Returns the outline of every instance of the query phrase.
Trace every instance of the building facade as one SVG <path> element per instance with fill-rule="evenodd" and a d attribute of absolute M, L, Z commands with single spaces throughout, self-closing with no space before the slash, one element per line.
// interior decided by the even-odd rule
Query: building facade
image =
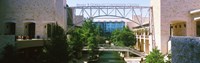
<path fill-rule="evenodd" d="M 127 19 L 113 17 L 98 17 L 100 18 L 95 18 L 93 22 L 97 24 L 97 25 L 101 25 L 100 26 L 103 30 L 103 32 L 108 33 L 108 34 L 112 32 L 117 29 L 123 29 L 121 28 L 125 27 L 129 25 L 126 25 L 132 21 L 125 20 Z"/>
<path fill-rule="evenodd" d="M 170 37 L 173 36 L 193 36 L 195 37 L 200 35 L 199 26 L 200 22 L 199 24 L 200 11 L 197 9 L 200 9 L 200 1 L 198 0 L 151 0 L 151 5 L 153 9 L 152 13 L 153 15 L 153 21 L 154 27 L 153 25 L 154 31 L 153 29 L 154 33 L 153 34 L 155 38 L 155 40 L 154 40 L 156 45 L 164 54 L 168 52 L 169 49 L 170 51 L 170 44 L 168 44 L 170 41 Z"/>
<path fill-rule="evenodd" d="M 1 29 L 0 31 L 0 35 L 17 35 L 28 36 L 34 38 L 37 36 L 37 37 L 46 38 L 47 28 L 47 24 L 56 23 L 57 23 L 65 29 L 66 29 L 66 12 L 65 8 L 66 4 L 66 0 L 1 0 L 0 3 L 0 25 Z"/>
<path fill-rule="evenodd" d="M 117 22 L 108 21 L 105 21 L 103 22 L 94 22 L 96 25 L 101 27 L 103 31 L 103 32 L 107 33 L 111 33 L 115 30 L 119 29 L 123 29 L 125 26 L 125 22 L 122 21 L 120 22 L 115 21 Z"/>

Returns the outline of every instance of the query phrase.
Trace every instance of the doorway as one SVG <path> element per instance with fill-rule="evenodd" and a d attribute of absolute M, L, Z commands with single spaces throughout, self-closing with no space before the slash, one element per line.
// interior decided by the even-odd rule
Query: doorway
<path fill-rule="evenodd" d="M 5 35 L 15 35 L 16 29 L 16 24 L 12 22 L 8 22 L 7 24 L 6 22 L 6 28 Z"/>
<path fill-rule="evenodd" d="M 35 23 L 31 23 L 33 22 L 29 23 L 26 23 L 25 26 L 26 31 L 27 35 L 31 38 L 35 38 Z"/>

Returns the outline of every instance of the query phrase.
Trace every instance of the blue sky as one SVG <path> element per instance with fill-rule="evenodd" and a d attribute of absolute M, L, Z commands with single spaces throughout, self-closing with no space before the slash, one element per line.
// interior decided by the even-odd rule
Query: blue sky
<path fill-rule="evenodd" d="M 78 4 L 89 4 L 93 3 L 96 4 L 106 4 L 104 3 L 108 4 L 106 3 L 113 4 L 134 4 L 142 6 L 149 6 L 150 4 L 150 0 L 67 0 L 67 4 L 70 6 L 76 6 Z"/>

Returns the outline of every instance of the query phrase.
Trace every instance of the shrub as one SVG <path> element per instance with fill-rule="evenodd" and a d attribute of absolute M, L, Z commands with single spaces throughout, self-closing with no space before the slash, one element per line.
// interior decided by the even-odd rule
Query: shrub
<path fill-rule="evenodd" d="M 145 62 L 148 63 L 164 63 L 164 57 L 160 51 L 156 48 L 155 49 L 154 48 L 152 52 L 150 52 L 150 53 L 147 57 L 146 55 L 146 59 Z"/>
<path fill-rule="evenodd" d="M 3 57 L 0 62 L 5 63 L 16 63 L 14 62 L 18 63 L 15 61 L 17 61 L 16 48 L 12 45 L 7 45 L 4 47 L 3 56 Z"/>

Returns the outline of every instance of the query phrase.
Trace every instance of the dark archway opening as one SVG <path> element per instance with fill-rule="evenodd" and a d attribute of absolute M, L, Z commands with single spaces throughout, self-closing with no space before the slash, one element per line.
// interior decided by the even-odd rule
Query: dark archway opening
<path fill-rule="evenodd" d="M 5 35 L 15 35 L 16 31 L 16 24 L 12 22 L 8 22 L 10 23 L 6 23 L 6 28 Z"/>
<path fill-rule="evenodd" d="M 52 37 L 52 28 L 54 24 L 55 23 L 48 23 L 45 27 L 47 31 L 47 36 L 48 38 Z"/>
<path fill-rule="evenodd" d="M 196 36 L 198 36 L 199 38 L 200 34 L 200 21 L 197 21 L 196 24 Z"/>
<path fill-rule="evenodd" d="M 25 27 L 27 32 L 27 34 L 29 37 L 30 38 L 35 38 L 35 23 L 27 23 Z"/>

